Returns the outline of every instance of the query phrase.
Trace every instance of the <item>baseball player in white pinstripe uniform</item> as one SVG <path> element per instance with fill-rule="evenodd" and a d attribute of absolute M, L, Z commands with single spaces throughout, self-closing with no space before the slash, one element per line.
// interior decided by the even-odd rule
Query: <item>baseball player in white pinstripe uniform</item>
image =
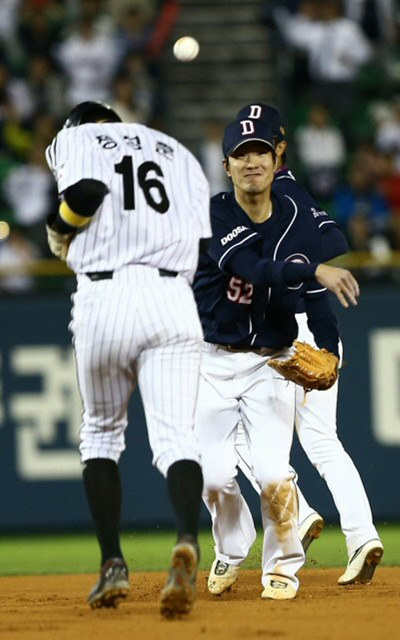
<path fill-rule="evenodd" d="M 172 137 L 138 124 L 124 124 L 111 108 L 101 103 L 85 102 L 76 107 L 46 152 L 47 161 L 56 179 L 61 202 L 57 215 L 48 220 L 48 237 L 52 252 L 65 260 L 77 276 L 77 290 L 73 297 L 71 329 L 76 357 L 78 380 L 84 407 L 80 449 L 85 487 L 101 551 L 101 576 L 87 598 L 92 607 L 116 606 L 129 592 L 128 570 L 120 547 L 119 532 L 121 492 L 118 462 L 123 450 L 129 400 L 136 384 L 140 387 L 154 464 L 167 479 L 169 496 L 176 516 L 178 539 L 173 551 L 170 574 L 160 599 L 161 613 L 167 617 L 189 612 L 195 599 L 195 584 L 199 553 L 197 539 L 203 480 L 193 425 L 198 386 L 202 332 L 191 287 L 198 260 L 200 239 L 210 236 L 208 183 L 199 164 L 192 154 Z"/>

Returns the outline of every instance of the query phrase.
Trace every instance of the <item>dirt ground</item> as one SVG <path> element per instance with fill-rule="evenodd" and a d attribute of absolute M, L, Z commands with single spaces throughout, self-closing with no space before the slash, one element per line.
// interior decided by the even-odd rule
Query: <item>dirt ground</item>
<path fill-rule="evenodd" d="M 297 599 L 288 602 L 261 600 L 260 571 L 242 571 L 238 581 L 231 592 L 220 597 L 211 596 L 206 590 L 206 572 L 200 572 L 198 579 L 198 599 L 191 613 L 182 620 L 164 620 L 158 612 L 158 596 L 166 578 L 166 573 L 131 573 L 132 590 L 129 598 L 116 609 L 91 610 L 85 601 L 88 592 L 98 576 L 93 575 L 36 576 L 0 577 L 0 638 L 10 640 L 134 640 L 193 640 L 211 638 L 218 640 L 276 639 L 281 640 L 350 640 L 381 639 L 390 640 L 399 637 L 400 615 L 400 568 L 379 567 L 376 572 L 373 583 L 367 586 L 339 587 L 336 582 L 341 569 L 303 569 L 300 574 L 301 586 Z"/>

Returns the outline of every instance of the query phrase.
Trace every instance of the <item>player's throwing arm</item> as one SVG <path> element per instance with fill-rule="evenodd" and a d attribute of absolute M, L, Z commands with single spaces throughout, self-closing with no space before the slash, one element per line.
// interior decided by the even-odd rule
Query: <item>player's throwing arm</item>
<path fill-rule="evenodd" d="M 360 293 L 359 285 L 357 281 L 350 271 L 342 268 L 334 267 L 323 264 L 319 264 L 315 272 L 315 277 L 318 282 L 330 291 L 335 294 L 340 302 L 345 308 L 349 308 L 349 302 L 353 305 L 358 305 L 357 299 Z"/>

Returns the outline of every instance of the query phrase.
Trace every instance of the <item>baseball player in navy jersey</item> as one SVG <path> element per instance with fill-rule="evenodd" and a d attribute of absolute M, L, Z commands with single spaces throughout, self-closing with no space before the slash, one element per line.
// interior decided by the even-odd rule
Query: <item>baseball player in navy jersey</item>
<path fill-rule="evenodd" d="M 128 403 L 137 382 L 140 388 L 154 464 L 166 478 L 169 495 L 176 519 L 178 538 L 173 550 L 169 578 L 160 598 L 160 612 L 168 618 L 189 612 L 195 599 L 195 584 L 199 553 L 197 535 L 203 483 L 198 447 L 193 432 L 201 353 L 202 331 L 191 286 L 198 261 L 200 239 L 210 236 L 208 183 L 199 164 L 192 154 L 172 137 L 138 124 L 125 124 L 109 106 L 86 101 L 73 109 L 64 126 L 46 151 L 47 161 L 55 176 L 61 201 L 58 213 L 48 221 L 49 244 L 55 254 L 65 259 L 77 277 L 77 289 L 73 297 L 71 328 L 84 411 L 80 446 L 85 487 L 101 551 L 101 576 L 87 598 L 92 607 L 115 607 L 129 592 L 128 569 L 121 552 L 119 533 L 121 490 L 118 462 L 124 447 Z"/>
<path fill-rule="evenodd" d="M 353 462 L 338 439 L 336 417 L 338 386 L 336 382 L 330 390 L 322 392 L 314 391 L 309 393 L 305 403 L 303 390 L 295 384 L 295 426 L 299 440 L 311 462 L 326 481 L 340 515 L 341 526 L 346 538 L 349 559 L 346 571 L 339 579 L 339 584 L 348 584 L 356 582 L 370 582 L 383 553 L 383 547 L 373 521 L 368 499 L 359 474 Z M 325 261 L 346 252 L 347 246 L 344 237 L 337 225 L 316 203 L 309 194 L 296 180 L 284 162 L 286 151 L 285 127 L 279 112 L 266 104 L 253 104 L 245 107 L 238 113 L 237 119 L 259 120 L 271 128 L 274 137 L 277 160 L 272 192 L 285 194 L 301 204 L 315 222 L 320 235 L 322 257 Z M 233 535 L 224 529 L 226 517 L 220 520 L 214 508 L 212 512 L 216 534 L 216 558 L 211 568 L 208 583 L 210 592 L 218 595 L 230 589 L 237 578 L 240 565 L 247 555 L 256 537 L 253 521 L 247 509 L 239 517 L 247 522 L 241 527 L 247 534 L 246 542 L 239 540 L 232 556 L 223 553 L 225 539 Z M 297 486 L 299 503 L 299 534 L 306 552 L 312 540 L 318 537 L 323 526 L 323 520 L 307 502 Z M 240 422 L 236 442 L 239 467 L 259 494 L 260 488 L 253 475 L 249 448 L 244 430 Z M 296 316 L 299 329 L 299 339 L 315 345 L 314 338 L 307 324 L 304 302 L 300 299 Z"/>
<path fill-rule="evenodd" d="M 232 180 L 234 192 L 217 194 L 211 201 L 212 240 L 207 250 L 201 254 L 194 289 L 205 338 L 195 425 L 200 444 L 204 481 L 204 499 L 213 517 L 213 531 L 220 560 L 224 562 L 240 559 L 248 544 L 250 513 L 236 480 L 238 457 L 235 446 L 238 424 L 242 422 L 250 452 L 253 475 L 261 489 L 261 507 L 264 530 L 262 598 L 288 599 L 295 598 L 299 584 L 297 573 L 306 558 L 298 533 L 297 496 L 289 463 L 294 421 L 294 386 L 274 374 L 265 362 L 274 354 L 285 354 L 297 336 L 296 310 L 300 299 L 304 299 L 310 328 L 319 347 L 324 347 L 337 355 L 339 338 L 336 319 L 327 302 L 327 289 L 332 290 L 345 307 L 357 303 L 358 284 L 349 271 L 321 264 L 321 248 L 320 235 L 313 219 L 302 205 L 289 196 L 271 193 L 275 163 L 275 145 L 272 132 L 259 120 L 245 119 L 231 123 L 224 131 L 223 148 L 226 169 Z M 224 532 L 224 549 L 218 549 L 219 526 Z"/>

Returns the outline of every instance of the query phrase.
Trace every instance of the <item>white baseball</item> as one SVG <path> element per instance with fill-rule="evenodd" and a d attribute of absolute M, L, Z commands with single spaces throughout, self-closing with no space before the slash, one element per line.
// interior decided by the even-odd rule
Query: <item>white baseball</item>
<path fill-rule="evenodd" d="M 185 36 L 178 39 L 175 43 L 173 49 L 174 56 L 180 61 L 184 62 L 188 62 L 194 60 L 197 56 L 199 52 L 200 47 L 198 41 L 194 38 L 190 36 Z"/>

